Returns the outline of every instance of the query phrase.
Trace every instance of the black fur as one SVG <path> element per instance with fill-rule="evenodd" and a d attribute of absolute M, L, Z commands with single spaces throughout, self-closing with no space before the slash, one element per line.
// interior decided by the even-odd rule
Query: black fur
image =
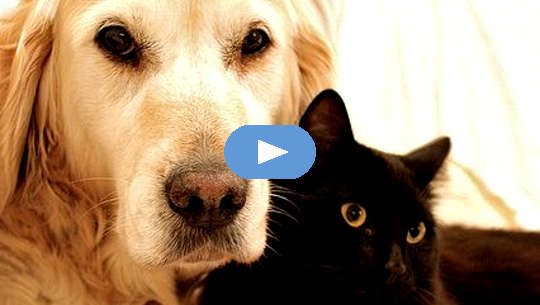
<path fill-rule="evenodd" d="M 469 229 L 458 227 L 448 227 L 441 230 L 442 240 L 440 247 L 441 255 L 441 276 L 450 293 L 454 295 L 461 305 L 476 305 L 480 304 L 499 305 L 540 305 L 540 234 L 531 232 L 516 232 L 497 230 Z"/>
<path fill-rule="evenodd" d="M 404 156 L 384 153 L 359 144 L 354 140 L 344 103 L 336 92 L 327 89 L 316 98 L 301 120 L 301 126 L 311 134 L 317 146 L 317 157 L 313 168 L 300 179 L 275 181 L 273 211 L 270 215 L 269 245 L 263 258 L 249 266 L 232 264 L 210 274 L 202 298 L 202 304 L 401 304 L 452 304 L 446 297 L 438 278 L 438 234 L 431 210 L 432 198 L 429 184 L 449 152 L 450 143 L 448 138 L 441 138 Z M 367 217 L 363 225 L 356 229 L 346 222 L 341 210 L 345 203 L 359 204 L 365 209 Z M 426 228 L 425 238 L 416 244 L 407 243 L 407 233 L 417 227 L 422 221 Z"/>

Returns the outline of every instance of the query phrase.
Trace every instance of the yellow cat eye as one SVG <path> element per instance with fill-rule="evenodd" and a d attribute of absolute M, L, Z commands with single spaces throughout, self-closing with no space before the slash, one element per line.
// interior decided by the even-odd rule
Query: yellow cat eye
<path fill-rule="evenodd" d="M 407 242 L 410 244 L 416 244 L 423 240 L 424 237 L 426 232 L 426 228 L 424 223 L 423 222 L 419 222 L 417 226 L 409 228 L 407 236 Z"/>
<path fill-rule="evenodd" d="M 341 212 L 342 216 L 348 224 L 352 227 L 357 228 L 361 226 L 365 223 L 367 215 L 366 211 L 361 205 L 354 203 L 346 203 L 341 206 Z"/>

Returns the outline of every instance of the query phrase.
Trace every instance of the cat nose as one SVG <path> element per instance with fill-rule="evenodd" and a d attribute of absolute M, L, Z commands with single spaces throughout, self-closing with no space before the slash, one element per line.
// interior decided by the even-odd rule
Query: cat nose
<path fill-rule="evenodd" d="M 394 274 L 402 275 L 403 274 L 406 272 L 406 267 L 403 262 L 398 262 L 390 261 L 386 263 L 385 268 L 390 272 Z"/>
<path fill-rule="evenodd" d="M 406 271 L 406 267 L 403 261 L 403 258 L 401 249 L 398 245 L 394 244 L 391 247 L 388 261 L 385 265 L 385 269 L 390 273 L 390 279 L 395 280 L 395 277 L 398 276 L 404 275 Z"/>
<path fill-rule="evenodd" d="M 244 207 L 246 201 L 247 187 L 247 181 L 235 175 L 229 171 L 222 171 L 220 172 L 189 172 L 185 173 L 179 172 L 174 173 L 169 177 L 166 189 L 170 208 L 184 219 L 188 225 L 194 227 L 211 229 L 225 226 L 232 222 L 237 213 Z"/>

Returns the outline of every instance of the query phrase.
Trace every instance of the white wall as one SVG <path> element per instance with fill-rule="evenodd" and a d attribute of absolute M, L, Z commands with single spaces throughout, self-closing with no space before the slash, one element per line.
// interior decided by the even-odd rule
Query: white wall
<path fill-rule="evenodd" d="M 5 10 L 3 9 L 14 7 L 19 2 L 16 0 L 1 0 L 0 5 L 0 11 Z"/>
<path fill-rule="evenodd" d="M 491 226 L 521 226 L 540 229 L 540 134 L 540 53 L 540 1 L 445 0 L 419 1 L 382 0 L 374 1 L 362 1 L 348 0 L 342 38 L 341 69 L 340 88 L 349 105 L 357 139 L 367 144 L 397 152 L 404 152 L 439 135 L 450 135 L 453 141 L 452 161 L 450 165 L 451 183 L 441 191 L 443 200 L 437 211 L 443 220 Z"/>

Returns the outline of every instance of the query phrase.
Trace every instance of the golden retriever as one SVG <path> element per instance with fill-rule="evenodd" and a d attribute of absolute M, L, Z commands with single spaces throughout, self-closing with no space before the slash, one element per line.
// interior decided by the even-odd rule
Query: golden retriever
<path fill-rule="evenodd" d="M 266 217 L 270 195 L 269 184 L 266 180 L 246 181 L 232 174 L 224 163 L 223 148 L 228 135 L 241 125 L 295 123 L 304 107 L 319 90 L 333 85 L 335 62 L 333 42 L 340 6 L 339 1 L 292 0 L 26 0 L 0 20 L 0 304 L 144 304 L 153 300 L 163 304 L 178 304 L 174 281 L 187 279 L 232 260 L 251 262 L 260 256 L 265 245 Z"/>

